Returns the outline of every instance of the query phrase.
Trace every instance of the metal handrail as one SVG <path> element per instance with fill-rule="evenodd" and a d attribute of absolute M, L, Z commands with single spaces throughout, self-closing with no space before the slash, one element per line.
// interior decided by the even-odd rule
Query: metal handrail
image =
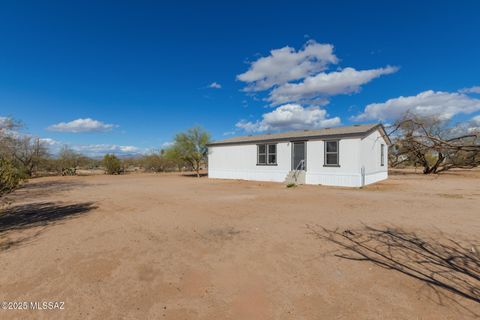
<path fill-rule="evenodd" d="M 295 182 L 297 182 L 298 172 L 299 174 L 300 170 L 304 170 L 304 168 L 305 160 L 300 160 L 297 166 L 294 171 L 294 175 L 293 176 L 295 180 Z"/>

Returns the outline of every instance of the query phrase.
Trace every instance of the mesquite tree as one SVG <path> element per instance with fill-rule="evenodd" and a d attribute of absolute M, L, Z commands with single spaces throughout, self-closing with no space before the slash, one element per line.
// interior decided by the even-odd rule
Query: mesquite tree
<path fill-rule="evenodd" d="M 12 152 L 16 161 L 19 163 L 24 173 L 28 177 L 32 177 L 35 172 L 37 172 L 39 166 L 41 162 L 49 156 L 47 147 L 45 145 L 39 138 L 33 138 L 29 136 L 23 136 L 12 140 Z"/>
<path fill-rule="evenodd" d="M 180 133 L 176 135 L 174 144 L 172 148 L 172 153 L 174 153 L 178 159 L 182 160 L 189 164 L 196 173 L 198 178 L 200 175 L 200 169 L 202 164 L 206 163 L 207 154 L 208 150 L 207 145 L 210 140 L 210 134 L 201 128 L 197 127 L 189 129 L 184 133 Z"/>
<path fill-rule="evenodd" d="M 458 128 L 454 128 L 448 127 L 447 122 L 436 119 L 432 119 L 413 117 L 406 117 L 394 123 L 392 131 L 389 134 L 394 143 L 391 149 L 390 160 L 390 164 L 394 167 L 402 163 L 417 164 L 422 166 L 424 174 L 434 174 L 454 168 L 472 168 L 480 166 L 480 137 L 479 133 L 473 132 L 459 132 Z"/>

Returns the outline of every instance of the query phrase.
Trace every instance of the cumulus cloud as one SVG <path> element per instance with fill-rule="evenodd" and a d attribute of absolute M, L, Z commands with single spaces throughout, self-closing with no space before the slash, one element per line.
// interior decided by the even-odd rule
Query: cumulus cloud
<path fill-rule="evenodd" d="M 340 118 L 336 117 L 332 118 L 328 118 L 327 111 L 317 106 L 308 107 L 304 107 L 298 104 L 288 104 L 281 106 L 270 112 L 263 114 L 262 119 L 254 122 L 243 120 L 239 121 L 236 125 L 236 127 L 250 133 L 269 131 L 293 130 L 316 129 L 335 126 L 341 123 Z"/>
<path fill-rule="evenodd" d="M 480 115 L 476 116 L 472 118 L 472 122 L 473 122 L 479 126 L 480 126 Z"/>
<path fill-rule="evenodd" d="M 478 133 L 480 134 L 480 115 L 474 117 L 469 121 L 468 130 L 469 132 L 473 132 Z"/>
<path fill-rule="evenodd" d="M 103 122 L 89 118 L 83 118 L 85 119 L 80 118 L 69 122 L 62 122 L 51 126 L 46 129 L 51 131 L 64 132 L 75 133 L 98 132 L 104 132 L 112 130 L 116 125 L 111 124 L 107 124 Z"/>
<path fill-rule="evenodd" d="M 75 145 L 71 146 L 72 149 L 82 154 L 89 156 L 95 157 L 102 156 L 108 153 L 112 153 L 118 155 L 131 155 L 140 154 L 142 150 L 137 147 L 128 145 L 124 146 L 123 145 L 107 144 L 87 144 L 85 145 Z"/>
<path fill-rule="evenodd" d="M 272 106 L 287 104 L 297 104 L 313 106 L 323 106 L 329 103 L 331 97 L 336 95 L 358 93 L 362 86 L 379 77 L 394 73 L 398 70 L 398 67 L 388 66 L 374 69 L 360 70 L 350 67 L 329 71 L 331 67 L 338 64 L 339 60 L 333 51 L 334 45 L 318 43 L 309 39 L 300 51 L 288 46 L 278 49 L 271 50 L 268 56 L 261 57 L 250 63 L 249 69 L 244 73 L 237 75 L 237 79 L 246 83 L 245 91 L 256 94 L 261 91 L 266 92 L 265 100 Z"/>
<path fill-rule="evenodd" d="M 321 44 L 311 40 L 306 43 L 302 49 L 297 51 L 293 48 L 288 46 L 278 49 L 271 50 L 268 56 L 259 58 L 255 61 L 251 62 L 249 69 L 244 73 L 237 75 L 237 79 L 243 82 L 247 83 L 246 91 L 261 91 L 266 90 L 274 86 L 283 84 L 289 81 L 301 79 L 325 70 L 329 64 L 336 64 L 339 60 L 333 53 L 333 45 L 329 44 Z"/>
<path fill-rule="evenodd" d="M 308 103 L 321 101 L 319 102 L 323 104 L 329 103 L 326 97 L 342 94 L 356 93 L 360 90 L 361 86 L 369 82 L 378 77 L 396 72 L 399 68 L 388 66 L 388 67 L 368 70 L 356 70 L 353 68 L 346 68 L 342 70 L 328 73 L 323 72 L 316 75 L 305 78 L 301 83 L 287 83 L 272 90 L 267 100 L 276 105 L 292 102 L 306 102 Z"/>
<path fill-rule="evenodd" d="M 476 115 L 478 116 L 475 116 L 469 120 L 456 124 L 455 126 L 450 128 L 450 134 L 453 136 L 459 136 L 469 134 L 480 134 L 480 115 Z"/>
<path fill-rule="evenodd" d="M 469 93 L 473 93 L 480 94 L 480 86 L 475 86 L 468 88 L 464 88 L 458 91 L 461 93 L 467 94 Z"/>
<path fill-rule="evenodd" d="M 174 142 L 172 141 L 167 141 L 169 142 L 164 142 L 162 145 L 162 147 L 170 147 L 174 145 Z"/>
<path fill-rule="evenodd" d="M 53 139 L 49 138 L 39 138 L 40 142 L 48 146 L 55 146 L 60 144 L 61 143 Z"/>
<path fill-rule="evenodd" d="M 458 114 L 469 114 L 480 110 L 480 100 L 468 96 L 464 94 L 453 92 L 455 93 L 428 90 L 420 93 L 414 96 L 401 96 L 397 98 L 390 99 L 382 103 L 376 103 L 370 104 L 365 107 L 364 112 L 351 118 L 356 121 L 375 120 L 380 120 L 382 121 L 399 119 L 407 113 L 427 117 L 436 117 L 442 120 L 448 120 Z"/>
<path fill-rule="evenodd" d="M 212 82 L 208 87 L 214 89 L 221 89 L 222 87 L 222 85 L 221 84 L 216 82 Z"/>

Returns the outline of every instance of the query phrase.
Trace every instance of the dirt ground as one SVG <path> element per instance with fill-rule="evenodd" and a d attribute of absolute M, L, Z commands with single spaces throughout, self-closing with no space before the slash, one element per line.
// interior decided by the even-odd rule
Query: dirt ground
<path fill-rule="evenodd" d="M 411 265 L 397 269 L 383 266 L 371 260 L 346 259 L 353 252 L 324 237 L 323 227 L 342 235 L 358 234 L 370 228 L 397 230 L 416 234 L 422 239 L 447 243 L 452 240 L 459 242 L 474 256 L 480 248 L 480 171 L 427 176 L 398 172 L 385 181 L 362 189 L 353 189 L 313 186 L 286 188 L 283 184 L 240 181 L 215 180 L 170 174 L 134 174 L 122 176 L 56 177 L 34 179 L 7 198 L 12 203 L 0 216 L 0 301 L 64 302 L 64 310 L 0 310 L 0 319 L 328 319 L 472 319 L 480 316 L 480 279 L 467 274 L 456 293 L 448 282 L 455 274 L 430 282 L 412 276 Z M 407 255 L 398 258 L 386 257 L 398 264 Z"/>

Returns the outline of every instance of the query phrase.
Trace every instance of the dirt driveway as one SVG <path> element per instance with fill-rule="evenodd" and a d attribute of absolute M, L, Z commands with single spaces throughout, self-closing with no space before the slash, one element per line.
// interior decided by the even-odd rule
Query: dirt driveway
<path fill-rule="evenodd" d="M 472 319 L 480 315 L 479 245 L 480 239 L 480 171 L 451 173 L 438 177 L 404 174 L 393 175 L 389 180 L 363 189 L 350 189 L 309 186 L 286 188 L 283 184 L 218 180 L 171 175 L 136 174 L 121 176 L 68 177 L 35 179 L 9 197 L 13 204 L 0 215 L 0 293 L 2 301 L 64 302 L 64 310 L 0 310 L 1 319 L 281 319 Z M 447 259 L 450 251 L 466 260 Z"/>

